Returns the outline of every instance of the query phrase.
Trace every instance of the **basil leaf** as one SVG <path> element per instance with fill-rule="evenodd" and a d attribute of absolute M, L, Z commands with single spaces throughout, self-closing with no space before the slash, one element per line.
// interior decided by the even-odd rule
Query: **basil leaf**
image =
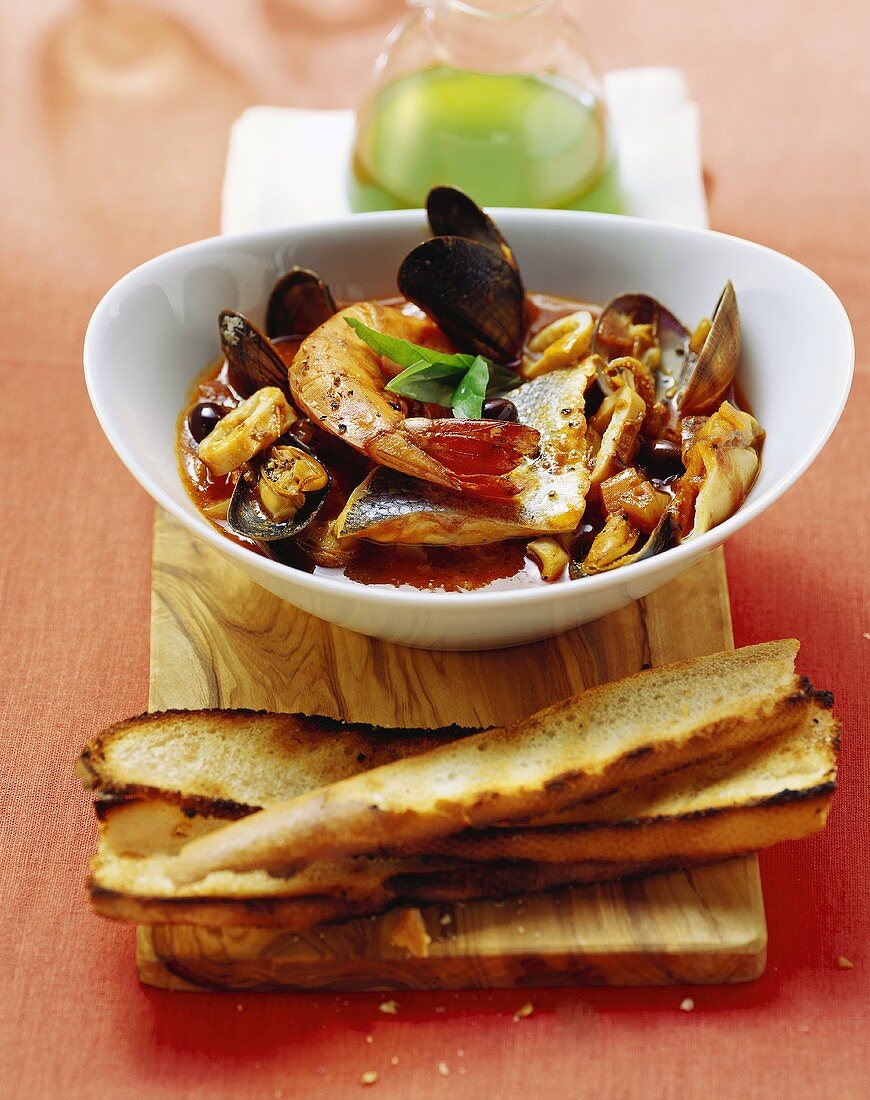
<path fill-rule="evenodd" d="M 447 407 L 452 404 L 454 389 L 453 383 L 458 376 L 457 368 L 442 364 L 430 364 L 422 359 L 393 378 L 385 387 L 386 390 L 421 402 L 438 404 Z"/>
<path fill-rule="evenodd" d="M 489 363 L 489 383 L 487 389 L 489 395 L 505 393 L 518 387 L 523 383 L 523 379 L 514 371 L 496 364 Z"/>
<path fill-rule="evenodd" d="M 460 353 L 453 354 L 438 351 L 381 333 L 363 324 L 356 318 L 345 316 L 345 321 L 371 349 L 404 369 L 385 386 L 386 390 L 417 401 L 451 407 L 458 416 L 471 419 L 481 418 L 483 399 L 488 393 L 504 393 L 520 385 L 523 381 L 515 372 L 490 362 L 483 357 Z"/>
<path fill-rule="evenodd" d="M 385 356 L 403 368 L 410 368 L 422 360 L 430 364 L 440 364 L 452 366 L 457 370 L 467 370 L 473 362 L 475 356 L 463 354 L 452 354 L 438 351 L 381 333 L 364 325 L 356 318 L 345 316 L 345 321 L 375 353 Z"/>
<path fill-rule="evenodd" d="M 457 387 L 454 393 L 452 402 L 455 415 L 459 417 L 470 419 L 480 419 L 482 414 L 482 407 L 489 379 L 489 367 L 487 362 L 483 357 L 477 356 Z"/>

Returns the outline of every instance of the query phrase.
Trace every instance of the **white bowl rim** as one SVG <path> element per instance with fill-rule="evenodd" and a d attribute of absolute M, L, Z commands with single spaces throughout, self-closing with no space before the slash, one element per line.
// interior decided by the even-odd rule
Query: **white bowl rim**
<path fill-rule="evenodd" d="M 534 585 L 494 590 L 451 592 L 394 588 L 354 583 L 289 567 L 255 553 L 220 534 L 203 516 L 194 517 L 160 486 L 153 483 L 150 475 L 121 434 L 115 430 L 95 384 L 97 329 L 129 284 L 178 253 L 193 255 L 219 245 L 254 243 L 298 230 L 332 233 L 351 222 L 365 222 L 373 226 L 423 223 L 423 211 L 418 209 L 347 215 L 233 234 L 219 235 L 185 244 L 154 257 L 128 272 L 107 291 L 94 311 L 86 331 L 83 350 L 84 372 L 89 397 L 103 432 L 129 472 L 161 507 L 225 557 L 235 560 L 244 571 L 254 567 L 286 583 L 289 569 L 298 585 L 308 591 L 380 603 L 386 600 L 399 606 L 429 608 L 453 604 L 457 609 L 558 601 L 568 596 L 564 584 Z M 805 472 L 822 450 L 840 419 L 852 384 L 855 354 L 854 338 L 848 316 L 836 293 L 819 275 L 798 261 L 767 246 L 713 230 L 673 225 L 644 218 L 591 212 L 505 207 L 488 209 L 494 216 L 527 217 L 555 223 L 609 223 L 619 232 L 630 231 L 633 226 L 685 237 L 712 237 L 737 242 L 755 252 L 773 256 L 807 275 L 841 317 L 849 348 L 849 361 L 833 412 L 799 462 L 782 474 L 765 492 L 743 504 L 732 516 L 706 533 L 687 540 L 650 559 L 582 580 L 583 591 L 601 591 L 630 576 L 639 580 L 660 568 L 664 557 L 675 567 L 716 548 L 781 497 Z"/>

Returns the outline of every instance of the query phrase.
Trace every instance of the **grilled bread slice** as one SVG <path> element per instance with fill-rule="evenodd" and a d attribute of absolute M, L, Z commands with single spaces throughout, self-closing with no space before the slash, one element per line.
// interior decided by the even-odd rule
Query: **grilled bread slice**
<path fill-rule="evenodd" d="M 396 730 L 343 723 L 327 718 L 237 710 L 197 710 L 144 714 L 109 727 L 92 740 L 79 757 L 77 772 L 85 786 L 99 791 L 101 799 L 145 797 L 157 792 L 194 809 L 198 798 L 208 807 L 207 812 L 233 818 L 388 763 L 429 750 L 476 731 L 452 727 L 436 731 Z"/>
<path fill-rule="evenodd" d="M 298 872 L 279 876 L 260 871 L 221 871 L 191 886 L 176 888 L 165 874 L 166 855 L 172 855 L 189 837 L 202 836 L 222 823 L 201 813 L 189 818 L 184 807 L 157 794 L 147 799 L 118 801 L 106 809 L 100 825 L 100 846 L 91 871 L 90 890 L 93 907 L 104 916 L 140 922 L 275 927 L 301 932 L 321 923 L 380 913 L 397 905 L 427 902 L 452 902 L 490 896 L 499 897 L 565 885 L 592 883 L 693 865 L 697 860 L 621 861 L 594 860 L 541 864 L 526 860 L 499 860 L 483 863 L 432 856 L 357 856 L 333 862 L 312 863 Z"/>
<path fill-rule="evenodd" d="M 426 855 L 360 857 L 311 865 L 295 875 L 276 877 L 260 871 L 218 873 L 190 887 L 175 888 L 165 875 L 165 857 L 174 855 L 190 840 L 221 828 L 231 803 L 220 797 L 211 802 L 195 793 L 179 801 L 177 792 L 150 789 L 147 797 L 116 798 L 101 805 L 100 845 L 90 884 L 94 907 L 104 915 L 160 923 L 283 925 L 300 931 L 317 923 L 377 912 L 403 902 L 462 899 L 599 881 L 708 862 L 805 835 L 823 826 L 834 785 L 838 726 L 825 703 L 816 703 L 793 732 L 724 759 L 718 758 L 576 807 L 573 824 L 460 833 Z M 221 788 L 222 756 L 215 755 L 210 781 Z M 249 788 L 249 798 L 260 801 L 255 788 Z"/>
<path fill-rule="evenodd" d="M 460 832 L 424 846 L 423 851 L 465 859 L 527 859 L 549 861 L 657 859 L 669 855 L 722 857 L 808 834 L 823 826 L 835 784 L 839 725 L 830 710 L 830 699 L 822 697 L 806 710 L 794 730 L 737 752 L 713 758 L 518 825 Z M 378 746 L 376 733 L 320 733 L 321 746 L 308 728 L 300 752 L 297 718 L 277 715 L 244 716 L 236 712 L 187 712 L 182 714 L 145 716 L 114 728 L 96 739 L 82 759 L 87 759 L 86 783 L 98 791 L 97 812 L 112 826 L 105 834 L 102 847 L 119 855 L 131 850 L 141 855 L 176 854 L 187 840 L 274 803 L 291 791 L 302 793 L 339 778 L 362 757 L 377 761 L 379 752 L 394 752 L 395 737 Z M 418 746 L 433 739 L 407 738 Z M 312 754 L 321 766 L 307 768 Z"/>
<path fill-rule="evenodd" d="M 802 838 L 824 827 L 835 788 L 839 727 L 827 700 L 819 700 L 807 711 L 795 729 L 727 757 L 703 762 L 578 805 L 570 810 L 516 826 L 464 831 L 426 846 L 424 851 L 469 860 L 525 859 L 541 861 L 615 860 L 650 860 L 687 857 L 717 859 L 767 847 L 782 840 Z"/>
<path fill-rule="evenodd" d="M 798 644 L 792 640 L 747 647 L 655 669 L 599 687 L 545 709 L 510 727 L 485 731 L 308 792 L 190 841 L 166 866 L 167 876 L 178 885 L 195 882 L 220 870 L 280 870 L 381 850 L 410 850 L 464 829 L 556 812 L 593 795 L 775 736 L 796 724 L 812 701 L 812 689 L 798 681 L 793 666 Z"/>
<path fill-rule="evenodd" d="M 810 834 L 823 826 L 836 781 L 837 722 L 824 704 L 815 704 L 794 731 L 753 748 L 707 762 L 576 807 L 573 824 L 467 832 L 448 838 L 428 855 L 358 857 L 312 865 L 293 876 L 275 877 L 263 871 L 222 871 L 189 888 L 175 888 L 165 875 L 166 864 L 189 840 L 220 828 L 235 804 L 219 797 L 211 802 L 200 795 L 148 789 L 147 796 L 130 796 L 101 803 L 100 843 L 90 879 L 91 902 L 101 914 L 148 923 L 278 925 L 301 931 L 315 924 L 383 911 L 403 902 L 452 901 L 619 878 L 717 860 Z M 235 751 L 221 738 L 212 749 L 209 781 L 221 789 L 224 778 L 232 785 Z"/>

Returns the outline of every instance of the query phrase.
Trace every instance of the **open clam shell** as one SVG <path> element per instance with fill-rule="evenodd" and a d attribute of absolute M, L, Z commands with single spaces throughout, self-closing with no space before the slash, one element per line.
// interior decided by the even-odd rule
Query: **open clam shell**
<path fill-rule="evenodd" d="M 248 396 L 257 390 L 267 386 L 276 386 L 289 397 L 290 391 L 286 366 L 269 339 L 246 318 L 234 310 L 223 310 L 218 317 L 222 350 L 227 362 L 230 384 L 244 396 Z"/>
<path fill-rule="evenodd" d="M 267 455 L 260 455 L 240 474 L 230 500 L 227 516 L 228 524 L 234 532 L 247 538 L 263 542 L 274 542 L 294 538 L 308 526 L 321 510 L 330 488 L 331 476 L 323 488 L 306 494 L 304 505 L 287 522 L 276 521 L 263 507 L 258 494 L 259 470 Z M 309 447 L 290 433 L 286 433 L 276 442 L 276 446 L 286 445 L 294 447 L 316 458 Z"/>
<path fill-rule="evenodd" d="M 672 546 L 676 540 L 676 529 L 670 513 L 666 511 L 657 525 L 639 549 L 632 553 L 626 553 L 605 567 L 591 567 L 582 562 L 572 558 L 569 567 L 569 575 L 572 580 L 596 575 L 650 558 Z"/>
<path fill-rule="evenodd" d="M 722 291 L 712 318 L 711 328 L 696 359 L 688 364 L 677 395 L 677 403 L 682 415 L 700 415 L 712 413 L 725 397 L 736 373 L 740 358 L 741 338 L 739 312 L 733 286 L 729 279 Z"/>
<path fill-rule="evenodd" d="M 307 336 L 332 316 L 336 311 L 336 304 L 328 285 L 313 271 L 299 267 L 294 267 L 279 279 L 272 291 L 268 304 L 266 318 L 266 331 L 270 339 L 292 336 Z"/>
<path fill-rule="evenodd" d="M 643 294 L 632 293 L 618 296 L 605 306 L 598 319 L 593 337 L 591 352 L 602 356 L 606 360 L 635 354 L 634 339 L 628 330 L 631 325 L 652 325 L 660 346 L 661 356 L 656 375 L 656 397 L 659 401 L 664 397 L 673 395 L 690 359 L 690 333 L 670 311 L 654 298 Z M 599 382 L 608 393 L 606 378 L 600 377 Z"/>

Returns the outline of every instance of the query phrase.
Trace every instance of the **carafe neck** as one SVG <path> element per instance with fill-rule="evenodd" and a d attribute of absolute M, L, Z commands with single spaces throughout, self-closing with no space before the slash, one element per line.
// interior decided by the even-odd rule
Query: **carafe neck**
<path fill-rule="evenodd" d="M 527 73 L 540 72 L 555 66 L 561 38 L 562 0 L 450 0 L 409 0 L 412 7 L 422 9 L 421 17 L 436 57 L 440 63 L 454 68 L 493 73 Z"/>

